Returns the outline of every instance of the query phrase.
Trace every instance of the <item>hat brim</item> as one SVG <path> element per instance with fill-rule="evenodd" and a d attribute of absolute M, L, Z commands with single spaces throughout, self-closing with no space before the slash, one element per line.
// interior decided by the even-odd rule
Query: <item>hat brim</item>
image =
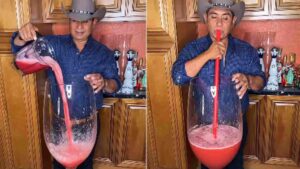
<path fill-rule="evenodd" d="M 68 17 L 74 20 L 79 21 L 86 21 L 93 18 L 97 18 L 99 20 L 103 19 L 106 13 L 106 9 L 105 7 L 101 7 L 92 15 L 89 14 L 75 13 L 68 11 L 65 10 L 63 4 L 61 8 L 63 12 L 67 17 Z"/>
<path fill-rule="evenodd" d="M 234 14 L 235 17 L 236 15 L 237 21 L 236 19 L 235 25 L 237 25 L 241 20 L 244 15 L 245 7 L 245 3 L 242 1 L 239 2 L 235 4 L 229 8 L 220 6 L 214 6 L 211 4 L 206 0 L 199 0 L 198 3 L 198 13 L 201 21 L 204 22 L 205 22 L 204 16 L 209 8 L 215 7 L 218 8 L 226 9 L 231 10 Z"/>

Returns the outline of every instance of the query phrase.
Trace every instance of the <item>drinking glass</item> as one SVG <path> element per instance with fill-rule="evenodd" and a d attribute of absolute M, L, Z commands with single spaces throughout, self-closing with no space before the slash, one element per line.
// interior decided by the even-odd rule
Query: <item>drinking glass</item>
<path fill-rule="evenodd" d="M 188 96 L 187 123 L 187 133 L 189 142 L 192 150 L 200 162 L 211 169 L 222 169 L 232 160 L 239 149 L 242 137 L 242 116 L 240 100 L 237 94 L 234 82 L 232 82 L 231 77 L 225 76 L 220 76 L 219 92 L 217 117 L 218 117 L 217 123 L 214 125 L 217 126 L 216 135 L 213 134 L 213 121 L 214 99 L 215 93 L 214 89 L 213 76 L 209 76 L 204 78 L 195 78 L 190 82 Z"/>
<path fill-rule="evenodd" d="M 86 159 L 93 149 L 95 143 L 97 130 L 97 115 L 93 91 L 89 83 L 84 81 L 82 82 L 73 82 L 66 84 L 59 84 L 55 82 L 55 80 L 48 79 L 46 82 L 45 87 L 43 111 L 43 127 L 44 137 L 47 147 L 54 158 L 60 163 L 68 169 L 74 169 Z"/>

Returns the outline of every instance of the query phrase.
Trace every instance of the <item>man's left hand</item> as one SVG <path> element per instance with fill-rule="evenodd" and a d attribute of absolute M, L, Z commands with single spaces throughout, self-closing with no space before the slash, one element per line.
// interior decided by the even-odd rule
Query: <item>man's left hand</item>
<path fill-rule="evenodd" d="M 98 93 L 100 90 L 104 89 L 106 81 L 105 80 L 101 74 L 97 73 L 93 74 L 88 74 L 84 76 L 84 79 L 89 82 L 92 87 L 94 91 L 94 93 Z"/>
<path fill-rule="evenodd" d="M 243 97 L 249 87 L 250 84 L 249 83 L 248 79 L 246 75 L 242 73 L 235 73 L 237 74 L 233 74 L 232 79 L 232 81 L 234 81 L 236 85 L 237 93 L 240 99 Z"/>

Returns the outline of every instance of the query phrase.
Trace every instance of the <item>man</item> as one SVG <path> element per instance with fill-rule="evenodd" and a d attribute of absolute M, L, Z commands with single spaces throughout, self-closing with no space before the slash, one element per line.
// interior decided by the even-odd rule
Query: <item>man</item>
<path fill-rule="evenodd" d="M 238 95 L 241 100 L 244 124 L 242 144 L 237 154 L 233 160 L 226 168 L 229 169 L 243 169 L 243 146 L 246 140 L 247 130 L 246 118 L 245 114 L 249 105 L 249 100 L 247 92 L 247 89 L 258 90 L 262 89 L 265 85 L 266 81 L 264 74 L 261 70 L 257 53 L 255 48 L 254 48 L 247 43 L 231 36 L 231 32 L 235 26 L 240 22 L 244 14 L 245 5 L 243 1 L 237 3 L 233 0 L 212 0 L 208 2 L 205 0 L 198 0 L 198 12 L 202 21 L 206 23 L 208 30 L 208 35 L 198 39 L 186 45 L 185 47 L 180 53 L 178 58 L 174 64 L 172 70 L 172 77 L 175 84 L 180 85 L 187 84 L 192 78 L 196 77 L 204 79 L 210 75 L 214 75 L 214 64 L 216 58 L 220 58 L 220 74 L 232 77 L 232 81 L 234 81 L 238 90 Z M 220 42 L 216 42 L 216 30 L 221 30 L 221 37 Z M 202 165 L 202 169 L 208 168 Z"/>
<path fill-rule="evenodd" d="M 93 0 L 73 0 L 71 10 L 67 12 L 65 10 L 66 15 L 70 18 L 69 24 L 70 30 L 70 35 L 55 36 L 53 35 L 43 37 L 50 43 L 54 50 L 56 60 L 61 67 L 65 83 L 69 83 L 72 81 L 88 81 L 94 90 L 96 99 L 96 105 L 98 109 L 102 107 L 103 92 L 113 93 L 119 89 L 121 85 L 118 75 L 118 73 L 112 51 L 102 44 L 92 38 L 91 34 L 98 20 L 101 20 L 104 16 L 106 11 L 105 8 L 95 9 L 95 5 Z M 24 46 L 36 39 L 38 28 L 30 23 L 27 23 L 20 28 L 19 31 L 14 33 L 11 40 L 13 53 L 17 53 Z M 93 152 L 77 169 L 89 169 L 93 168 L 92 163 Z M 48 69 L 47 73 L 50 79 L 54 80 L 54 75 L 52 71 Z M 54 168 L 65 168 L 54 160 Z"/>

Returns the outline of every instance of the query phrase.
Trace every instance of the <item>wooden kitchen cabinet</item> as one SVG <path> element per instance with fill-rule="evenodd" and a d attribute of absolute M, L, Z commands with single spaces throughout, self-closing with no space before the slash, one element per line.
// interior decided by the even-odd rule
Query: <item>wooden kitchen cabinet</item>
<path fill-rule="evenodd" d="M 299 18 L 300 16 L 300 0 L 270 0 L 271 4 L 271 8 L 270 11 L 271 15 L 275 17 L 276 18 Z"/>
<path fill-rule="evenodd" d="M 245 14 L 244 15 L 244 19 L 253 19 L 253 17 L 257 17 L 263 18 L 269 15 L 269 11 L 268 0 L 242 0 L 245 2 L 246 6 Z M 186 4 L 187 18 L 188 21 L 199 21 L 199 18 L 197 10 L 197 1 L 199 0 L 186 0 Z M 256 19 L 258 18 L 254 18 Z"/>
<path fill-rule="evenodd" d="M 243 19 L 246 20 L 251 20 L 272 19 L 281 19 L 300 18 L 300 0 L 292 0 L 294 1 L 286 0 L 237 0 L 240 1 L 244 1 L 246 5 L 245 13 Z M 197 0 L 186 0 L 186 20 L 189 21 L 199 21 L 199 17 L 197 11 Z M 183 18 L 182 16 L 179 18 Z M 177 1 L 179 0 L 174 0 Z"/>
<path fill-rule="evenodd" d="M 249 111 L 247 115 L 249 128 L 247 141 L 244 154 L 245 154 L 245 168 L 257 168 L 280 169 L 295 169 L 300 167 L 300 111 L 299 113 L 300 100 L 300 96 L 283 96 L 261 95 L 252 95 L 251 98 Z"/>
<path fill-rule="evenodd" d="M 184 23 L 177 25 L 175 21 L 175 15 L 174 11 L 175 7 L 175 0 L 152 0 L 147 2 L 147 87 L 147 169 L 181 169 L 196 168 L 197 163 L 187 143 L 186 132 L 185 108 L 182 103 L 187 101 L 182 97 L 181 88 L 175 85 L 171 78 L 171 73 L 172 65 L 176 59 L 179 51 L 184 45 L 188 41 L 196 37 L 197 28 L 195 23 Z"/>
<path fill-rule="evenodd" d="M 106 6 L 107 12 L 103 20 L 104 21 L 130 21 L 145 20 L 146 6 L 146 0 L 96 0 L 95 2 L 97 7 L 102 6 Z M 71 7 L 72 0 L 42 0 L 41 2 L 38 0 L 31 0 L 32 12 L 33 10 L 32 21 L 35 22 L 53 23 L 60 22 L 66 22 L 67 18 L 60 8 L 63 3 L 66 10 L 70 9 Z M 38 6 L 41 6 L 40 10 Z"/>
<path fill-rule="evenodd" d="M 41 115 L 39 115 L 36 92 L 36 80 L 34 75 L 23 76 L 13 65 L 13 56 L 11 52 L 10 42 L 10 38 L 13 32 L 17 30 L 18 26 L 28 22 L 30 20 L 28 0 L 18 1 L 8 1 L 0 0 L 1 4 L 0 17 L 0 74 L 0 169 L 14 169 L 18 168 L 29 169 L 48 169 L 42 157 L 42 152 L 41 142 L 43 141 L 39 124 Z"/>
<path fill-rule="evenodd" d="M 146 106 L 145 99 L 129 99 L 109 98 L 105 98 L 103 108 L 100 112 L 100 133 L 96 145 L 96 149 L 94 159 L 94 165 L 95 169 L 99 168 L 104 169 L 111 169 L 126 168 L 130 169 L 133 168 L 137 168 L 141 169 L 146 167 Z"/>

